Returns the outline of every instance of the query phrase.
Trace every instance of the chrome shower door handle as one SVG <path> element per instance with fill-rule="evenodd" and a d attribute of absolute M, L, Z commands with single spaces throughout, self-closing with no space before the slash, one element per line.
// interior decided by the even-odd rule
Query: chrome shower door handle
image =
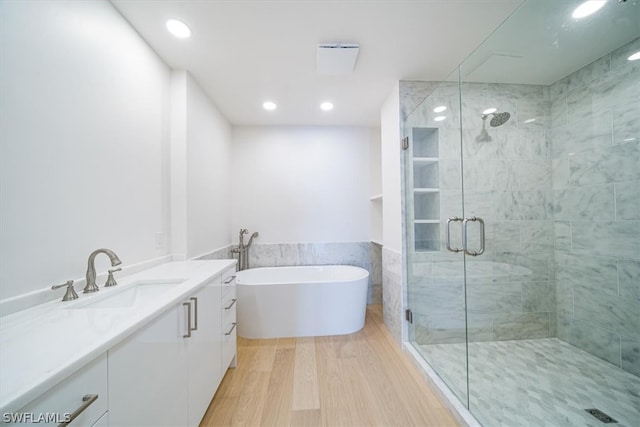
<path fill-rule="evenodd" d="M 451 217 L 447 219 L 446 234 L 446 246 L 447 250 L 448 250 L 455 253 L 460 252 L 464 250 L 463 248 L 453 248 L 451 245 L 450 231 L 450 227 L 452 222 L 457 222 L 462 221 L 462 218 L 456 217 Z"/>
<path fill-rule="evenodd" d="M 465 254 L 472 256 L 477 256 L 483 254 L 485 250 L 485 224 L 483 220 L 478 217 L 472 216 L 464 219 L 463 224 L 463 246 Z M 470 250 L 468 246 L 468 222 L 478 222 L 480 226 L 480 250 L 476 251 Z"/>

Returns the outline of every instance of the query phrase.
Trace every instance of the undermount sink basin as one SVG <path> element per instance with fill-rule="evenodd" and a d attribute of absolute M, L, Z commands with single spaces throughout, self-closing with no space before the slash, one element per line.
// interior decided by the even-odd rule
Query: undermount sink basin
<path fill-rule="evenodd" d="M 185 281 L 182 279 L 176 279 L 174 280 L 147 280 L 135 282 L 129 285 L 124 286 L 120 289 L 107 289 L 103 295 L 99 294 L 91 297 L 88 301 L 81 301 L 68 308 L 71 309 L 106 309 L 129 308 L 139 304 L 143 304 L 166 292 Z"/>

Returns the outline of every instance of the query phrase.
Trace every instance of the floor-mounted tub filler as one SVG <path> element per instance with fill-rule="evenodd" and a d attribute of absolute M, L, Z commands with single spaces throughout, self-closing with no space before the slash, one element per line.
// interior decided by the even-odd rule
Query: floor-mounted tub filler
<path fill-rule="evenodd" d="M 241 337 L 254 339 L 265 338 L 319 336 L 349 334 L 357 331 L 364 327 L 369 275 L 368 271 L 359 267 L 342 265 L 324 266 L 269 267 L 249 269 L 237 273 L 238 323 L 238 333 Z"/>

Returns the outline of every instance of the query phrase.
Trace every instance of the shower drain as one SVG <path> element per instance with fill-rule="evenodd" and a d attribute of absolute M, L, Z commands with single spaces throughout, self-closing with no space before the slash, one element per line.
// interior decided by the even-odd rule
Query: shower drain
<path fill-rule="evenodd" d="M 594 408 L 589 408 L 591 409 L 585 409 L 586 413 L 587 412 L 596 418 L 600 421 L 604 423 L 617 423 L 617 421 L 603 412 L 599 410 Z"/>

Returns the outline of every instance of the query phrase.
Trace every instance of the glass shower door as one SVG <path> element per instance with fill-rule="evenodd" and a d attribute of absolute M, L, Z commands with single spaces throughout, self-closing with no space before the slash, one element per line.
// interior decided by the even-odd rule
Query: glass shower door
<path fill-rule="evenodd" d="M 463 403 L 468 403 L 466 328 L 466 305 L 462 246 L 461 221 L 449 220 L 453 217 L 463 218 L 461 167 L 460 90 L 457 72 L 445 81 L 436 83 L 426 82 L 401 82 L 401 91 L 405 94 L 403 106 L 406 117 L 403 122 L 403 130 L 406 140 L 403 162 L 404 172 L 407 275 L 407 296 L 412 318 L 409 328 L 409 341 Z"/>
<path fill-rule="evenodd" d="M 510 382 L 527 377 L 525 359 L 513 356 L 519 351 L 535 354 L 539 342 L 530 340 L 553 337 L 555 332 L 555 289 L 552 275 L 554 226 L 548 200 L 552 187 L 549 143 L 543 125 L 544 117 L 538 116 L 537 121 L 526 123 L 516 113 L 522 111 L 543 111 L 549 104 L 545 97 L 548 92 L 543 86 L 487 83 L 467 81 L 462 84 L 462 170 L 464 193 L 464 230 L 466 271 L 469 407 L 481 423 L 494 426 L 495 419 L 484 416 L 497 411 L 495 402 L 519 402 L 526 406 L 530 397 L 526 387 L 510 386 Z M 522 425 L 523 420 L 517 418 L 517 411 L 509 410 L 502 416 L 514 425 Z M 463 63 L 462 76 L 466 70 Z"/>
<path fill-rule="evenodd" d="M 466 254 L 466 272 L 469 410 L 484 425 L 600 425 L 599 411 L 617 420 L 620 425 L 640 425 L 639 397 L 640 349 L 639 246 L 640 226 L 638 211 L 640 166 L 640 62 L 632 57 L 640 48 L 640 5 L 636 2 L 603 2 L 602 10 L 582 20 L 573 17 L 577 2 L 562 0 L 528 0 L 461 65 L 462 133 L 462 168 L 465 216 L 482 218 L 485 223 L 485 252 L 477 256 Z M 467 222 L 467 248 L 481 248 L 481 230 L 477 222 Z"/>
<path fill-rule="evenodd" d="M 528 0 L 466 60 L 449 80 L 441 82 L 402 82 L 400 87 L 404 134 L 409 138 L 403 164 L 408 306 L 413 313 L 408 340 L 484 426 L 571 425 L 597 426 L 609 416 L 622 425 L 640 425 L 640 286 L 640 222 L 639 207 L 640 169 L 640 4 L 636 2 L 603 2 L 601 12 L 583 20 L 574 17 L 575 0 Z"/>

